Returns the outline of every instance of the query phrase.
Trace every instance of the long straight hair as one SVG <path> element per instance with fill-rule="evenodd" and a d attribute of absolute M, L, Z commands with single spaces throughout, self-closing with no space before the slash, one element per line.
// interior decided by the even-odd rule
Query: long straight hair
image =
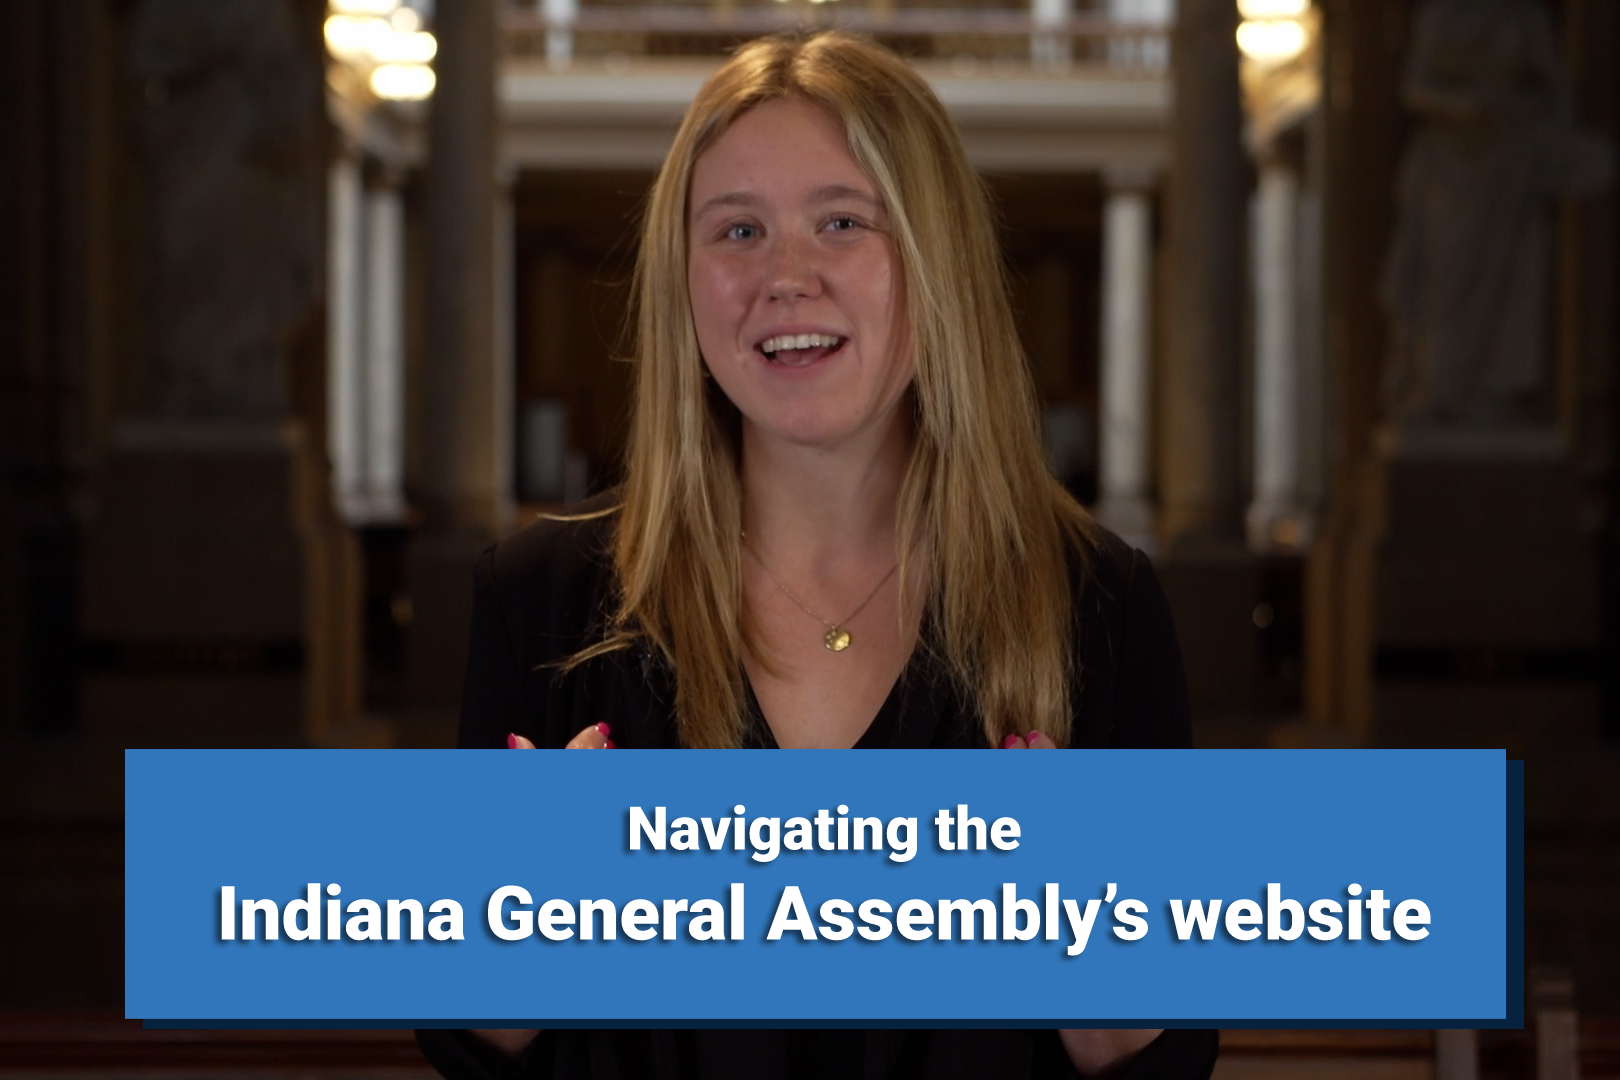
<path fill-rule="evenodd" d="M 827 32 L 808 37 L 774 36 L 745 45 L 706 82 L 691 105 L 650 193 L 636 268 L 635 400 L 612 554 L 618 591 L 605 636 L 573 659 L 573 664 L 645 639 L 675 671 L 677 724 L 681 742 L 692 747 L 738 747 L 747 724 L 741 657 L 748 636 L 742 584 L 740 441 L 737 411 L 704 374 L 688 293 L 688 195 L 694 163 L 740 115 L 763 102 L 788 98 L 821 106 L 841 122 L 854 157 L 877 188 L 887 209 L 903 270 L 916 372 L 912 395 L 915 435 L 899 495 L 897 548 L 903 590 L 922 559 L 925 640 L 980 716 L 986 746 L 1036 728 L 1063 746 L 1069 738 L 1075 631 L 1071 596 L 1089 558 L 1095 528 L 1086 512 L 1049 474 L 1040 443 L 1035 395 L 1013 319 L 989 201 L 944 108 L 921 77 L 894 53 L 844 32 Z M 902 613 L 917 598 L 902 594 Z"/>

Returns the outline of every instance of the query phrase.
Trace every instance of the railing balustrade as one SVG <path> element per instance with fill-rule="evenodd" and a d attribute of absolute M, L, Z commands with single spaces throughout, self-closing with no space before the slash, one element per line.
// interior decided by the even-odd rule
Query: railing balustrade
<path fill-rule="evenodd" d="M 1076 65 L 1101 66 L 1124 73 L 1163 74 L 1167 65 L 1169 29 L 1163 21 L 1126 20 L 1101 11 L 1080 11 L 1059 16 L 1025 7 L 900 7 L 879 3 L 860 5 L 844 0 L 817 3 L 781 2 L 764 5 L 596 4 L 546 0 L 541 3 L 510 4 L 501 13 L 503 46 L 508 56 L 535 56 L 561 67 L 576 57 L 697 56 L 722 54 L 741 41 L 764 34 L 837 28 L 874 36 L 916 59 L 1013 61 L 1046 68 Z"/>

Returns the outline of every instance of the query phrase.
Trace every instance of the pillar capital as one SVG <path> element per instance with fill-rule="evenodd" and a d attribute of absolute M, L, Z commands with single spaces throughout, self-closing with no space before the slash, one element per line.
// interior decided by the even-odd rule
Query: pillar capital
<path fill-rule="evenodd" d="M 336 127 L 334 136 L 330 142 L 330 160 L 333 165 L 339 164 L 357 166 L 364 161 L 365 151 L 360 142 L 341 127 Z"/>
<path fill-rule="evenodd" d="M 384 161 L 373 160 L 366 176 L 368 188 L 374 191 L 398 192 L 402 190 L 408 182 L 411 170 L 406 165 Z"/>
<path fill-rule="evenodd" d="M 1148 162 L 1122 162 L 1108 164 L 1100 171 L 1103 186 L 1107 192 L 1130 192 L 1151 193 L 1159 187 L 1163 180 L 1163 171 L 1159 165 Z"/>
<path fill-rule="evenodd" d="M 522 167 L 520 162 L 510 157 L 501 156 L 496 159 L 494 175 L 494 181 L 498 193 L 504 196 L 509 196 L 521 175 Z"/>

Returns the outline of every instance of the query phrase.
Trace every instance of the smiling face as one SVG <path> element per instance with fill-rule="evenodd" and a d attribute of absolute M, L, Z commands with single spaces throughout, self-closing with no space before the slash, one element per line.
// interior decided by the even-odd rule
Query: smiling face
<path fill-rule="evenodd" d="M 913 369 L 900 260 L 890 235 L 888 216 L 876 189 L 851 154 L 840 122 L 823 108 L 800 101 L 775 100 L 757 106 L 738 119 L 694 164 L 689 193 L 688 284 L 697 339 L 709 372 L 743 416 L 752 436 L 832 449 L 868 439 L 879 442 L 894 423 Z"/>

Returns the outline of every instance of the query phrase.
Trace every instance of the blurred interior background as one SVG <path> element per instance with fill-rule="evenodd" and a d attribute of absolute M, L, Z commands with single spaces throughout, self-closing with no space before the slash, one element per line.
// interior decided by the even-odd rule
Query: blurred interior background
<path fill-rule="evenodd" d="M 1526 760 L 1526 939 L 1532 1024 L 1529 1033 L 1232 1032 L 1218 1076 L 1620 1076 L 1620 329 L 1615 147 L 1620 128 L 1620 5 L 1610 0 L 676 0 L 42 0 L 0 0 L 0 1017 L 0 1069 L 249 1066 L 334 1075 L 420 1070 L 413 1045 L 387 1032 L 146 1037 L 122 1022 L 122 748 L 127 746 L 442 746 L 452 744 L 475 554 L 512 528 L 615 483 L 627 409 L 625 317 L 639 206 L 688 100 L 732 46 L 762 32 L 834 25 L 870 33 L 912 59 L 944 100 L 995 197 L 1053 469 L 1107 524 L 1153 555 L 1176 612 L 1202 746 L 1489 746 Z"/>

